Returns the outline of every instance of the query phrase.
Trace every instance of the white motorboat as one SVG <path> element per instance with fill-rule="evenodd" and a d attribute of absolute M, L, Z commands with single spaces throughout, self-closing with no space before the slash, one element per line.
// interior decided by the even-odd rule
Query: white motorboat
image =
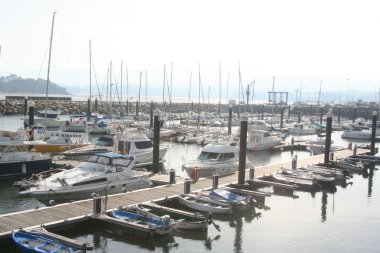
<path fill-rule="evenodd" d="M 370 140 L 372 136 L 372 134 L 370 131 L 366 131 L 359 128 L 350 128 L 352 129 L 345 130 L 342 134 L 341 136 L 342 138 L 355 139 Z"/>
<path fill-rule="evenodd" d="M 180 194 L 177 198 L 180 204 L 192 209 L 203 212 L 217 214 L 227 214 L 232 213 L 232 205 L 227 203 L 222 203 L 217 201 L 213 201 L 210 198 L 195 194 Z"/>
<path fill-rule="evenodd" d="M 281 137 L 271 135 L 268 131 L 259 130 L 255 130 L 253 129 L 248 131 L 247 142 L 247 150 L 255 151 L 266 150 L 270 149 L 279 145 L 282 141 Z"/>
<path fill-rule="evenodd" d="M 224 175 L 233 173 L 238 170 L 239 162 L 239 148 L 236 144 L 232 143 L 210 143 L 204 147 L 196 160 L 189 161 L 183 164 L 182 167 L 187 173 L 190 176 L 195 179 L 201 177 L 208 177 L 213 175 L 213 173 L 217 173 L 219 175 Z"/>
<path fill-rule="evenodd" d="M 251 129 L 258 130 L 271 131 L 273 127 L 264 120 L 254 119 L 250 119 L 248 122 L 248 129 L 251 130 Z"/>
<path fill-rule="evenodd" d="M 114 135 L 106 135 L 98 138 L 93 144 L 81 148 L 77 148 L 61 153 L 66 157 L 70 159 L 79 160 L 84 160 L 90 155 L 95 154 L 101 152 L 116 152 L 122 154 L 134 155 L 136 164 L 143 163 L 152 162 L 153 158 L 153 143 L 148 137 L 141 133 L 135 133 L 129 132 L 127 133 L 118 133 Z M 159 159 L 163 159 L 169 147 L 168 145 L 160 145 L 159 150 Z"/>
<path fill-rule="evenodd" d="M 80 164 L 77 167 L 57 173 L 39 181 L 35 182 L 33 186 L 28 189 L 18 192 L 22 196 L 31 196 L 43 203 L 47 203 L 51 200 L 58 202 L 80 199 L 90 198 L 93 193 L 104 195 L 118 193 L 126 191 L 150 187 L 152 183 L 146 172 L 132 170 L 136 159 L 132 156 L 113 153 L 101 153 L 89 157 L 87 161 Z"/>
<path fill-rule="evenodd" d="M 24 175 L 22 176 L 30 175 L 41 172 L 49 170 L 51 167 L 52 162 L 52 158 L 50 154 L 43 154 L 39 152 L 32 151 L 21 141 L 7 141 L 3 142 L 0 142 L 0 178 L 4 178 L 17 176 Z"/>
<path fill-rule="evenodd" d="M 305 125 L 302 123 L 294 124 L 294 126 L 287 129 L 290 134 L 297 135 L 301 135 L 316 134 L 316 129 L 313 127 L 309 125 Z"/>

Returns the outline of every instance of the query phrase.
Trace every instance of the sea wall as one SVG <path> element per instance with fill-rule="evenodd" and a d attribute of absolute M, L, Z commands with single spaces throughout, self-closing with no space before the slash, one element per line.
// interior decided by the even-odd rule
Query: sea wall
<path fill-rule="evenodd" d="M 302 116 L 315 116 L 324 115 L 331 109 L 334 116 L 339 116 L 343 118 L 355 119 L 359 117 L 369 120 L 371 119 L 373 111 L 379 112 L 379 106 L 369 106 L 365 107 L 349 106 L 330 106 L 326 105 L 322 107 L 314 105 L 298 105 L 286 106 L 263 104 L 256 104 L 252 105 L 239 105 L 233 105 L 232 109 L 234 113 L 242 113 L 247 112 L 259 118 L 271 115 L 279 115 L 283 109 L 284 118 Z M 164 103 L 153 103 L 154 109 L 159 108 L 161 111 L 174 113 L 174 114 L 192 111 L 197 112 L 201 112 L 228 113 L 228 105 L 210 104 L 186 103 Z M 86 114 L 88 109 L 88 102 L 84 101 L 48 101 L 48 108 L 55 110 L 60 109 L 62 115 Z M 150 114 L 151 103 L 140 103 L 137 107 L 137 102 L 129 103 L 118 103 L 114 102 L 112 105 L 112 113 L 118 115 L 122 114 L 125 115 L 127 111 L 132 115 L 136 115 L 136 107 L 140 113 Z M 0 100 L 0 115 L 20 115 L 27 114 L 25 101 L 21 100 Z M 100 114 L 108 114 L 111 107 L 109 103 L 99 102 L 91 102 L 91 109 L 92 113 L 96 111 Z M 35 101 L 35 112 L 45 109 L 45 101 Z"/>

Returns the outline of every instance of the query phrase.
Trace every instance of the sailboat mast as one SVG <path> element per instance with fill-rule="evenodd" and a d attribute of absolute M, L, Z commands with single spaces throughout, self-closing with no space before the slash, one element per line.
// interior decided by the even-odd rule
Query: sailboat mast
<path fill-rule="evenodd" d="M 92 85 L 91 87 L 92 81 L 92 64 L 91 57 L 92 59 L 91 50 L 91 40 L 89 40 L 89 69 L 90 67 L 89 76 L 89 82 L 90 88 L 89 92 L 90 96 L 89 95 L 90 102 L 91 104 L 92 94 Z M 90 111 L 90 108 L 89 109 Z"/>
<path fill-rule="evenodd" d="M 51 56 L 52 46 L 53 38 L 54 24 L 56 11 L 55 13 L 54 11 L 53 16 L 51 29 L 50 40 L 49 53 L 48 62 L 47 79 L 46 91 L 45 104 L 45 124 L 46 126 L 47 117 L 48 99 L 49 86 L 50 74 L 50 68 Z"/>

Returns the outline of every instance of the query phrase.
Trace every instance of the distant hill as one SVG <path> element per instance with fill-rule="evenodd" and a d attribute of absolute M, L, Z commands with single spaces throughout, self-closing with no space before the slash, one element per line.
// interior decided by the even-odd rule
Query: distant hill
<path fill-rule="evenodd" d="M 32 79 L 28 78 L 24 79 L 14 74 L 4 77 L 0 77 L 0 92 L 9 93 L 31 93 L 42 94 L 46 93 L 46 80 L 42 79 Z M 49 93 L 51 94 L 70 95 L 65 88 L 61 87 L 51 82 L 49 84 Z"/>

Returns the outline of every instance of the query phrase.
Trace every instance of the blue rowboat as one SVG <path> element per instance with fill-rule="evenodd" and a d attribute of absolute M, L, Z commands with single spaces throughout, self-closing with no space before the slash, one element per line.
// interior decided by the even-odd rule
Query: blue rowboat
<path fill-rule="evenodd" d="M 67 240 L 62 240 L 55 238 L 43 233 L 36 231 L 31 231 L 19 230 L 12 232 L 12 238 L 21 252 L 26 253 L 70 253 L 68 252 L 75 253 L 84 252 L 88 249 L 92 249 L 86 244 L 81 245 L 78 243 L 72 243 L 68 237 Z"/>

